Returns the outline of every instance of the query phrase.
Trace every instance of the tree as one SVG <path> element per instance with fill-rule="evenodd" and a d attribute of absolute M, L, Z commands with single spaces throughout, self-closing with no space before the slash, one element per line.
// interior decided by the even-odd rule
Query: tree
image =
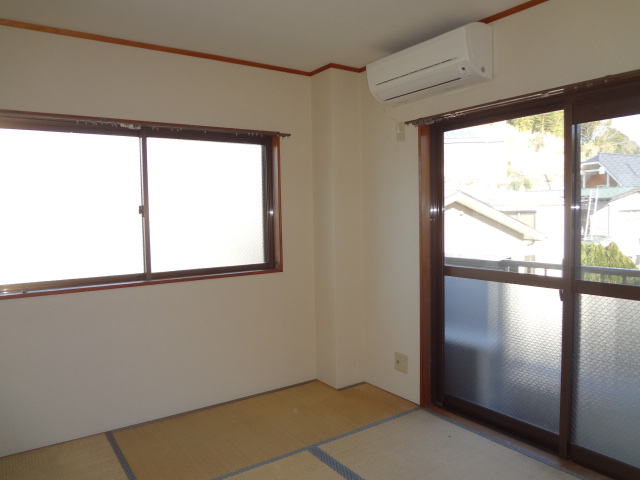
<path fill-rule="evenodd" d="M 543 134 L 547 133 L 557 137 L 562 138 L 564 134 L 564 118 L 563 111 L 556 111 L 509 120 L 506 122 L 521 131 L 527 131 L 531 133 L 536 133 Z"/>
<path fill-rule="evenodd" d="M 589 244 L 583 242 L 581 252 L 581 264 L 584 266 L 592 266 L 610 268 L 616 268 L 638 270 L 638 268 L 629 257 L 625 256 L 614 242 L 605 247 L 599 244 Z M 618 275 L 601 275 L 598 273 L 584 273 L 584 279 L 588 281 L 599 281 L 599 282 L 620 284 L 623 280 L 622 276 Z M 627 279 L 627 284 L 640 284 L 640 278 Z"/>
<path fill-rule="evenodd" d="M 519 132 L 513 135 L 513 142 L 521 146 L 523 141 L 528 143 L 528 153 L 524 152 L 520 158 L 513 158 L 507 166 L 507 184 L 511 190 L 538 190 L 546 188 L 550 190 L 561 185 L 563 172 L 561 154 L 564 123 L 562 110 L 542 114 L 516 118 L 505 122 Z M 530 154 L 535 152 L 535 161 Z"/>
<path fill-rule="evenodd" d="M 605 120 L 590 122 L 582 124 L 580 128 L 581 154 L 582 159 L 587 159 L 592 157 L 601 152 L 610 153 L 640 154 L 640 146 L 635 142 L 630 140 L 628 136 L 611 126 L 612 120 Z"/>
<path fill-rule="evenodd" d="M 640 145 L 617 129 L 611 126 L 612 120 L 608 119 L 584 123 L 580 127 L 581 155 L 582 160 L 592 157 L 600 152 L 613 153 L 640 154 Z M 562 111 L 557 111 L 517 118 L 506 122 L 520 131 L 536 134 L 531 141 L 532 146 L 538 152 L 544 145 L 544 139 L 546 135 L 552 135 L 562 139 L 564 135 L 564 116 Z"/>
<path fill-rule="evenodd" d="M 537 152 L 541 150 L 544 146 L 545 136 L 550 135 L 563 139 L 564 131 L 564 116 L 563 111 L 556 111 L 512 119 L 506 122 L 522 132 L 528 132 L 535 135 L 530 139 L 530 145 Z"/>

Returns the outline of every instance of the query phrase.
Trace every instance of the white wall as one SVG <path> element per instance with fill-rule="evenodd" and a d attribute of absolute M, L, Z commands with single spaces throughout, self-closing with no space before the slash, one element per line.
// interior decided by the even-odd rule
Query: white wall
<path fill-rule="evenodd" d="M 360 80 L 357 75 L 341 70 L 329 69 L 312 78 L 312 103 L 314 195 L 314 225 L 316 284 L 317 378 L 336 388 L 342 388 L 362 381 L 364 373 L 364 332 L 362 221 L 362 157 L 360 147 Z"/>
<path fill-rule="evenodd" d="M 365 338 L 367 367 L 364 380 L 415 402 L 419 401 L 419 236 L 417 129 L 412 127 L 406 128 L 404 142 L 396 142 L 396 121 L 385 113 L 384 109 L 372 99 L 366 86 L 364 73 L 361 78 L 362 84 L 363 152 L 364 234 Z M 408 374 L 394 370 L 394 352 L 408 355 Z"/>
<path fill-rule="evenodd" d="M 396 121 L 405 121 L 594 78 L 640 69 L 640 56 L 637 51 L 640 40 L 640 30 L 637 25 L 640 17 L 640 2 L 633 0 L 551 0 L 545 3 L 493 23 L 494 43 L 495 78 L 489 82 L 424 99 L 402 107 L 385 108 L 375 102 L 364 86 L 362 90 L 365 268 L 365 284 L 367 369 L 365 380 L 414 401 L 419 401 L 419 378 L 417 370 L 419 353 L 419 338 L 418 161 L 417 128 L 407 127 L 406 142 L 398 143 L 395 138 Z M 409 355 L 409 375 L 403 374 L 393 369 L 393 351 Z M 363 87 L 367 80 L 362 73 Z"/>
<path fill-rule="evenodd" d="M 334 255 L 336 238 L 334 216 L 335 194 L 333 186 L 334 169 L 333 164 L 333 135 L 332 120 L 333 112 L 331 72 L 325 71 L 312 78 L 312 120 L 313 138 L 312 142 L 313 162 L 314 230 L 315 290 L 316 294 L 315 313 L 316 317 L 317 377 L 325 383 L 335 386 L 337 381 L 336 340 L 337 331 L 336 320 L 336 301 L 335 282 L 336 268 Z"/>
<path fill-rule="evenodd" d="M 177 413 L 316 378 L 314 290 L 310 79 L 300 76 L 5 27 L 0 27 L 0 108 L 127 119 L 281 131 L 293 134 L 281 142 L 284 269 L 281 273 L 21 299 L 0 300 L 0 456 Z"/>

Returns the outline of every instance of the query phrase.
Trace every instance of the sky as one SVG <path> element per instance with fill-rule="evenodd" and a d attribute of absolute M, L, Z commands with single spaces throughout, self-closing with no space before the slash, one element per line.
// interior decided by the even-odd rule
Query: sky
<path fill-rule="evenodd" d="M 626 135 L 632 140 L 640 144 L 640 115 L 630 115 L 632 116 L 620 117 L 616 118 L 612 120 L 612 126 L 620 131 Z"/>

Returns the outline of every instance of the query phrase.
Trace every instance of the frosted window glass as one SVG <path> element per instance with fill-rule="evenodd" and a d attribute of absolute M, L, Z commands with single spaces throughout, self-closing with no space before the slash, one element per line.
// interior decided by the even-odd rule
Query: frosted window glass
<path fill-rule="evenodd" d="M 265 263 L 265 236 L 263 168 L 263 147 L 259 145 L 153 138 L 148 138 L 148 166 L 152 271 L 159 272 Z"/>
<path fill-rule="evenodd" d="M 5 129 L 0 129 L 0 204 L 2 208 L 2 234 L 0 238 L 0 284 L 9 284 L 142 273 L 144 265 L 143 256 L 142 224 L 138 209 L 141 204 L 139 138 L 102 135 Z"/>

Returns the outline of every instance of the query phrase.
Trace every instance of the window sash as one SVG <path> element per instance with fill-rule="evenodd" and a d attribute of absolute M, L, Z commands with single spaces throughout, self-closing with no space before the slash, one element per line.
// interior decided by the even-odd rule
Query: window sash
<path fill-rule="evenodd" d="M 195 280 L 215 277 L 274 272 L 282 270 L 281 258 L 282 254 L 279 203 L 279 138 L 288 135 L 276 132 L 256 131 L 182 125 L 154 124 L 121 120 L 75 117 L 0 110 L 0 128 L 60 132 L 84 133 L 134 137 L 140 138 L 141 190 L 140 213 L 142 217 L 140 234 L 143 238 L 144 251 L 141 259 L 145 266 L 142 273 L 90 277 L 0 285 L 0 299 L 18 296 L 47 294 L 92 289 L 125 287 L 143 284 Z M 164 138 L 180 140 L 197 140 L 235 144 L 253 144 L 261 147 L 261 170 L 263 190 L 261 207 L 263 223 L 264 262 L 238 265 L 228 265 L 216 267 L 188 268 L 179 270 L 154 272 L 151 268 L 150 247 L 149 208 L 147 154 L 147 139 Z"/>

